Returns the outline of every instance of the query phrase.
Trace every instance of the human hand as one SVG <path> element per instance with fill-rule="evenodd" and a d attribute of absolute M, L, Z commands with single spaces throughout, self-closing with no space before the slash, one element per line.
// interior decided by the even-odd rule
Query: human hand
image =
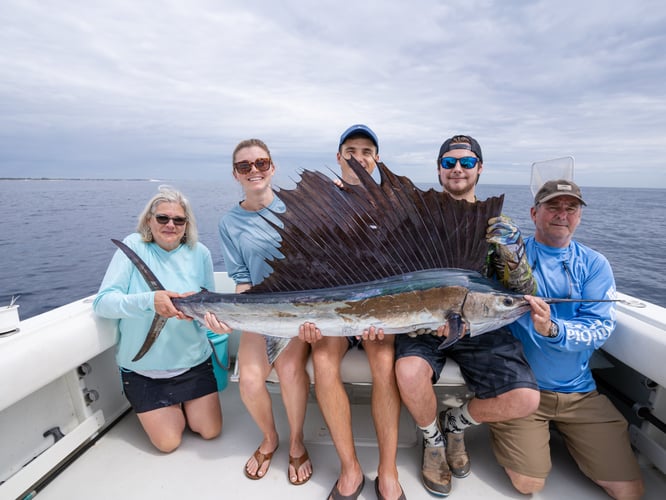
<path fill-rule="evenodd" d="M 322 339 L 322 335 L 321 330 L 317 328 L 315 323 L 310 322 L 306 322 L 299 326 L 299 332 L 298 336 L 301 341 L 306 342 L 312 344 Z"/>
<path fill-rule="evenodd" d="M 448 338 L 450 334 L 450 328 L 448 323 L 439 326 L 434 334 L 439 337 L 444 337 Z M 460 334 L 459 339 L 463 338 L 467 332 L 467 323 L 462 322 L 461 326 L 461 330 Z"/>
<path fill-rule="evenodd" d="M 192 318 L 187 316 L 176 308 L 170 298 L 180 298 L 187 295 L 165 290 L 159 290 L 155 292 L 154 299 L 154 307 L 157 314 L 163 317 L 170 318 L 174 317 L 183 320 L 191 320 Z"/>
<path fill-rule="evenodd" d="M 363 330 L 362 334 L 361 339 L 365 341 L 367 340 L 374 341 L 382 341 L 384 338 L 384 332 L 383 328 L 376 328 L 375 326 L 371 326 L 368 328 Z"/>
<path fill-rule="evenodd" d="M 520 229 L 513 222 L 510 218 L 500 215 L 500 216 L 489 219 L 486 234 L 486 239 L 489 243 L 503 246 L 516 244 L 521 237 Z"/>
<path fill-rule="evenodd" d="M 529 295 L 525 295 L 524 297 L 530 305 L 531 309 L 530 315 L 536 331 L 543 336 L 548 336 L 551 323 L 551 315 L 550 306 L 544 301 L 541 298 Z"/>
<path fill-rule="evenodd" d="M 210 312 L 206 312 L 204 319 L 204 323 L 207 328 L 213 332 L 219 334 L 229 334 L 234 330 L 225 323 L 218 320 L 215 314 Z"/>
<path fill-rule="evenodd" d="M 508 217 L 500 216 L 489 219 L 486 234 L 486 241 L 495 247 L 491 259 L 491 264 L 496 278 L 508 289 L 520 293 L 535 294 L 537 290 L 537 284 L 534 278 L 525 253 L 525 246 L 519 228 Z"/>

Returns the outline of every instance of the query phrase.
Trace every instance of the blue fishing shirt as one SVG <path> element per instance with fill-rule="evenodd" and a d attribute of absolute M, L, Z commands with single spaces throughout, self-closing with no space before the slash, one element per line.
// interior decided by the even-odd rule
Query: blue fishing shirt
<path fill-rule="evenodd" d="M 279 234 L 264 218 L 268 219 L 279 227 L 283 227 L 282 223 L 273 212 L 282 213 L 287 209 L 283 203 L 276 195 L 269 206 L 258 211 L 249 211 L 242 208 L 239 203 L 235 206 L 220 219 L 219 228 L 226 271 L 236 284 L 258 284 L 271 274 L 273 270 L 268 261 L 284 258 L 278 249 L 281 240 Z"/>
<path fill-rule="evenodd" d="M 535 332 L 529 312 L 508 326 L 513 334 L 522 342 L 527 359 L 536 377 L 540 389 L 563 393 L 588 392 L 597 388 L 588 363 L 594 351 L 602 346 L 614 330 L 616 323 L 616 309 L 614 303 L 573 303 L 551 304 L 551 318 L 559 326 L 559 334 L 554 338 L 545 337 Z M 535 242 L 533 235 L 525 240 L 526 254 L 537 282 L 539 296 L 553 298 L 615 299 L 616 295 L 614 277 L 608 260 L 600 253 L 575 241 L 565 248 L 554 248 Z"/>
<path fill-rule="evenodd" d="M 187 369 L 200 364 L 211 356 L 212 352 L 207 336 L 207 329 L 196 321 L 180 320 L 172 317 L 168 320 L 152 347 L 139 361 L 132 361 L 140 349 L 151 326 L 155 312 L 154 303 L 155 292 L 151 291 L 148 285 L 135 266 L 121 250 L 117 250 L 109 265 L 93 305 L 94 312 L 101 317 L 118 319 L 120 335 L 116 353 L 116 361 L 121 368 L 139 371 Z M 202 287 L 211 290 L 215 289 L 213 266 L 210 250 L 199 242 L 192 248 L 184 244 L 168 252 L 155 243 L 144 243 L 140 234 L 134 233 L 125 238 L 124 243 L 139 255 L 167 290 L 180 293 L 200 291 Z"/>

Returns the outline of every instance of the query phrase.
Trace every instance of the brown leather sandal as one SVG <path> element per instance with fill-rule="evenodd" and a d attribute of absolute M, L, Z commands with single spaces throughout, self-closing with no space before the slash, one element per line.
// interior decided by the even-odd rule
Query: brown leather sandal
<path fill-rule="evenodd" d="M 253 455 L 258 465 L 257 472 L 254 474 L 249 473 L 247 469 L 247 461 L 243 469 L 246 476 L 250 479 L 255 480 L 262 479 L 267 473 L 270 467 L 270 462 L 274 453 L 277 449 L 277 445 L 273 451 L 266 454 L 260 452 L 260 448 L 257 448 Z M 265 471 L 263 475 L 259 475 L 259 471 L 261 470 L 262 466 L 266 461 L 269 461 L 269 464 Z"/>
<path fill-rule="evenodd" d="M 307 450 L 299 457 L 295 457 L 289 456 L 289 466 L 293 467 L 297 477 L 298 475 L 298 471 L 301 466 L 305 463 L 310 460 Z M 301 485 L 307 482 L 312 476 L 314 471 L 313 469 L 309 476 L 304 479 L 300 481 L 292 481 L 291 475 L 289 473 L 289 467 L 288 469 L 288 478 L 289 482 L 293 485 Z"/>

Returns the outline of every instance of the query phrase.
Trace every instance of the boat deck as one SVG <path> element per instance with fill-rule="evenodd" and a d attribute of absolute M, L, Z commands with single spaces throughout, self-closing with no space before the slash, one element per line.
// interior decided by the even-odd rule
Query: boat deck
<path fill-rule="evenodd" d="M 236 383 L 230 383 L 220 395 L 224 417 L 223 433 L 215 440 L 205 441 L 190 433 L 186 433 L 181 448 L 170 454 L 163 454 L 155 450 L 142 430 L 134 413 L 128 413 L 75 461 L 38 492 L 38 499 L 114 499 L 252 498 L 299 499 L 326 498 L 337 477 L 339 463 L 314 397 L 310 398 L 307 415 L 306 444 L 313 463 L 314 473 L 312 479 L 303 486 L 291 486 L 287 479 L 288 448 L 286 444 L 288 429 L 277 385 L 270 385 L 279 433 L 284 437 L 283 443 L 276 453 L 267 476 L 259 481 L 247 480 L 242 471 L 245 462 L 260 441 L 260 434 L 241 401 Z M 466 432 L 466 440 L 472 462 L 472 473 L 465 479 L 454 479 L 451 496 L 470 499 L 483 498 L 526 498 L 514 490 L 491 452 L 487 426 L 482 425 Z M 538 499 L 606 499 L 605 493 L 580 473 L 556 435 L 552 442 L 553 470 L 543 491 L 532 497 Z M 376 474 L 378 457 L 369 407 L 369 387 L 349 386 L 358 457 L 366 475 L 366 484 L 360 499 L 375 499 L 373 483 Z M 420 481 L 420 443 L 412 420 L 403 407 L 397 460 L 401 482 L 407 498 L 430 498 Z M 663 498 L 664 476 L 653 468 L 643 468 L 648 500 Z"/>

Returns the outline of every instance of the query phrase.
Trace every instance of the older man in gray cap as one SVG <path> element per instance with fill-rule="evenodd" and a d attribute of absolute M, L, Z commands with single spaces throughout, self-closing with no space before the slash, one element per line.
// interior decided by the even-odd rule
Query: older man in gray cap
<path fill-rule="evenodd" d="M 614 499 L 637 499 L 642 496 L 644 488 L 638 463 L 631 449 L 627 422 L 606 396 L 599 394 L 589 366 L 590 356 L 608 339 L 615 327 L 615 304 L 598 302 L 549 305 L 537 297 L 526 296 L 531 305 L 531 312 L 510 325 L 510 330 L 523 344 L 526 356 L 535 374 L 540 390 L 540 405 L 533 415 L 519 419 L 491 424 L 494 452 L 516 489 L 526 495 L 542 490 L 551 467 L 549 448 L 551 422 L 559 429 L 572 456 L 583 473 L 603 488 Z M 615 298 L 615 282 L 610 264 L 602 254 L 572 239 L 581 220 L 582 208 L 586 204 L 579 187 L 569 179 L 547 181 L 537 193 L 531 211 L 531 217 L 535 224 L 535 235 L 525 240 L 526 254 L 533 270 L 541 296 L 590 299 Z"/>

